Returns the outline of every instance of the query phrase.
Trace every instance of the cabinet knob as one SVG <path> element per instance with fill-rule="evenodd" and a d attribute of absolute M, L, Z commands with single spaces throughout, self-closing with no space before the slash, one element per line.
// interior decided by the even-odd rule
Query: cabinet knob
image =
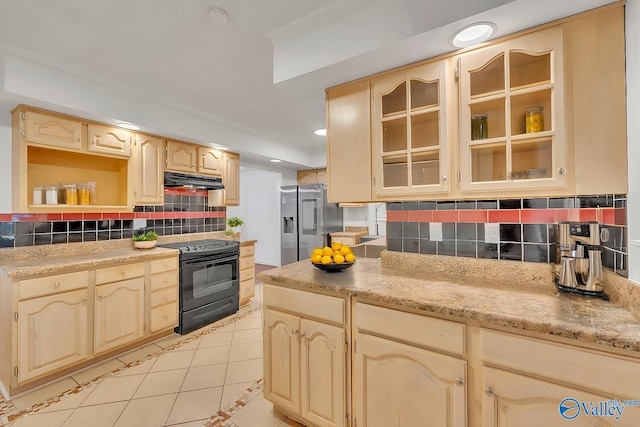
<path fill-rule="evenodd" d="M 448 181 L 446 180 L 448 179 L 446 175 L 443 175 L 442 178 L 443 183 L 444 181 Z"/>
<path fill-rule="evenodd" d="M 298 329 L 292 329 L 292 335 L 296 335 L 298 333 Z"/>
<path fill-rule="evenodd" d="M 80 137 L 77 137 L 76 140 L 76 142 L 80 142 L 81 138 L 80 140 Z"/>
<path fill-rule="evenodd" d="M 464 383 L 463 379 L 459 378 L 458 377 L 455 381 L 456 385 L 459 386 L 463 386 L 464 384 Z"/>
<path fill-rule="evenodd" d="M 27 132 L 23 131 L 22 130 L 21 135 L 23 138 L 26 137 L 26 133 Z"/>
<path fill-rule="evenodd" d="M 87 299 L 85 298 L 84 297 L 81 301 L 82 304 L 86 304 L 87 303 Z"/>
<path fill-rule="evenodd" d="M 557 171 L 560 175 L 564 175 L 567 171 L 566 168 L 562 167 L 561 167 L 557 169 Z"/>
<path fill-rule="evenodd" d="M 489 397 L 493 397 L 494 395 L 494 391 L 491 386 L 487 386 L 485 390 L 485 394 Z"/>
<path fill-rule="evenodd" d="M 125 271 L 122 271 L 121 274 L 122 277 L 125 277 L 126 273 Z"/>
<path fill-rule="evenodd" d="M 306 334 L 303 332 L 302 332 L 299 334 L 302 339 Z"/>
<path fill-rule="evenodd" d="M 61 286 L 59 282 L 55 282 L 54 287 L 57 289 L 61 287 L 59 286 Z"/>
<path fill-rule="evenodd" d="M 168 319 L 168 315 L 166 314 L 164 314 L 163 317 L 165 320 Z"/>
<path fill-rule="evenodd" d="M 166 269 L 168 268 L 168 265 L 167 264 L 163 264 L 163 268 Z"/>
<path fill-rule="evenodd" d="M 92 139 L 91 142 L 92 145 L 96 144 L 95 143 L 95 139 Z"/>
<path fill-rule="evenodd" d="M 103 296 L 100 292 L 98 295 L 99 300 L 100 299 L 104 298 L 103 297 Z"/>
<path fill-rule="evenodd" d="M 165 280 L 164 283 L 166 285 L 168 285 L 168 280 Z"/>

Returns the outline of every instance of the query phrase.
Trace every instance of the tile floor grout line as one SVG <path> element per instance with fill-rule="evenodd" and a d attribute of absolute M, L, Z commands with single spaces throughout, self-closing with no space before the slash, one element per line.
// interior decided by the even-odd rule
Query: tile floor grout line
<path fill-rule="evenodd" d="M 67 397 L 78 393 L 86 388 L 93 387 L 98 385 L 107 378 L 115 375 L 128 368 L 137 366 L 146 361 L 176 349 L 198 337 L 202 337 L 235 322 L 236 321 L 256 312 L 262 308 L 262 303 L 255 301 L 251 301 L 246 307 L 248 307 L 247 311 L 241 314 L 237 313 L 226 318 L 220 320 L 221 323 L 203 327 L 197 334 L 191 335 L 183 340 L 156 351 L 135 361 L 129 363 L 112 371 L 94 378 L 55 396 L 44 400 L 22 410 L 18 410 L 10 401 L 8 402 L 0 397 L 0 426 L 7 426 L 29 414 L 33 414 L 58 402 Z M 63 378 L 71 378 L 76 384 L 78 383 L 69 376 Z M 158 338 L 161 340 L 166 337 Z"/>

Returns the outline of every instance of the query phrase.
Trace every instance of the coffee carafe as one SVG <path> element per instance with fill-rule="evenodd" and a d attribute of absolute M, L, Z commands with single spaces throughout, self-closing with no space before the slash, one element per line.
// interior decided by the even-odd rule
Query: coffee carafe
<path fill-rule="evenodd" d="M 557 281 L 557 288 L 562 291 L 578 293 L 591 296 L 604 296 L 602 284 L 604 274 L 602 262 L 602 249 L 600 242 L 599 224 L 596 222 L 582 223 L 564 222 L 559 224 L 559 232 L 558 241 L 560 253 L 561 271 Z"/>

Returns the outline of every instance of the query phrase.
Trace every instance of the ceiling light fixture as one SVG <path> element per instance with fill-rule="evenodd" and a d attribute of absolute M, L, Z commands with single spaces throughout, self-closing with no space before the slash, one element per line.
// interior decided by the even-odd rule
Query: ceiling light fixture
<path fill-rule="evenodd" d="M 270 161 L 274 163 L 279 163 L 282 161 L 279 159 L 271 159 Z"/>
<path fill-rule="evenodd" d="M 316 129 L 318 130 L 314 131 L 315 134 L 321 136 L 326 136 L 326 129 Z"/>
<path fill-rule="evenodd" d="M 134 124 L 126 123 L 117 123 L 116 126 L 127 129 L 136 131 L 141 129 L 140 126 Z"/>
<path fill-rule="evenodd" d="M 481 22 L 477 22 L 469 25 L 457 31 L 450 40 L 450 44 L 455 47 L 462 48 L 467 47 L 486 41 L 494 34 L 497 29 L 497 24 L 490 22 L 485 21 Z"/>
<path fill-rule="evenodd" d="M 226 11 L 222 9 L 217 7 L 213 7 L 209 12 L 209 18 L 215 25 L 222 26 L 227 24 L 229 20 L 229 17 Z"/>

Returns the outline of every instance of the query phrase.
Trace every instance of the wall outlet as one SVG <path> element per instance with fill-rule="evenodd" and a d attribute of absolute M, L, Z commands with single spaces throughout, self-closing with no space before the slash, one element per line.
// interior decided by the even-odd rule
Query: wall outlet
<path fill-rule="evenodd" d="M 442 241 L 443 239 L 442 223 L 430 222 L 429 225 L 429 240 L 432 241 Z"/>
<path fill-rule="evenodd" d="M 500 223 L 484 223 L 485 237 L 485 243 L 499 244 L 500 240 Z"/>

